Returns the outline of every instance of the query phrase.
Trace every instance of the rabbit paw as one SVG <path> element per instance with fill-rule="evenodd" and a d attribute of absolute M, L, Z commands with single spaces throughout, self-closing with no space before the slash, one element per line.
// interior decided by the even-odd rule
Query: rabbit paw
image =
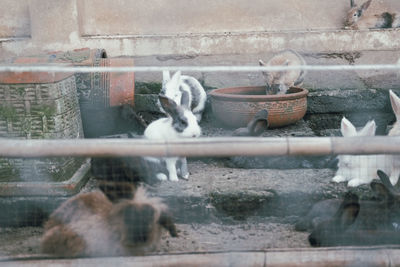
<path fill-rule="evenodd" d="M 347 180 L 344 176 L 338 175 L 337 175 L 333 177 L 332 180 L 334 182 L 338 183 L 347 181 Z"/>
<path fill-rule="evenodd" d="M 189 176 L 189 173 L 186 168 L 185 172 L 184 169 L 181 169 L 178 174 L 178 175 L 181 179 L 188 180 Z"/>
<path fill-rule="evenodd" d="M 174 176 L 171 175 L 169 179 L 171 181 L 179 181 L 178 177 L 176 175 Z"/>
<path fill-rule="evenodd" d="M 360 179 L 353 179 L 349 181 L 347 185 L 350 187 L 356 187 L 360 185 L 365 184 L 366 182 Z"/>
<path fill-rule="evenodd" d="M 164 181 L 168 180 L 167 174 L 166 176 L 164 173 L 158 173 L 156 176 L 158 180 Z"/>
<path fill-rule="evenodd" d="M 185 180 L 189 180 L 189 173 L 185 173 L 187 174 L 181 175 L 181 178 Z"/>

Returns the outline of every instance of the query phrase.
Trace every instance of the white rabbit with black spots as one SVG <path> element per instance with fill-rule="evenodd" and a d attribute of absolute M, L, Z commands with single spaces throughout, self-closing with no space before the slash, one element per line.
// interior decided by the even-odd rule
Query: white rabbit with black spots
<path fill-rule="evenodd" d="M 159 119 L 148 125 L 144 132 L 144 136 L 149 139 L 160 140 L 172 140 L 182 138 L 195 138 L 201 136 L 201 129 L 197 121 L 196 116 L 192 113 L 187 105 L 179 105 L 172 99 L 160 94 L 159 97 L 160 104 L 168 115 L 168 117 Z M 164 158 L 168 172 L 168 179 L 172 181 L 178 181 L 178 174 L 184 179 L 188 179 L 189 173 L 187 169 L 187 165 L 186 158 L 168 157 L 169 158 Z M 183 90 L 182 95 L 182 103 L 188 103 L 187 99 L 189 96 L 187 92 Z M 161 174 L 157 176 L 160 180 L 167 180 L 166 176 Z M 176 167 L 178 162 L 179 167 L 179 174 L 178 172 Z"/>
<path fill-rule="evenodd" d="M 162 88 L 160 94 L 161 94 L 175 101 L 176 104 L 181 105 L 187 106 L 193 113 L 196 117 L 197 121 L 200 122 L 202 117 L 202 114 L 204 110 L 207 98 L 207 95 L 203 87 L 198 80 L 191 76 L 181 75 L 181 71 L 177 71 L 171 78 L 169 71 L 163 71 L 163 77 Z M 158 102 L 159 107 L 161 111 L 165 113 L 165 112 L 160 102 Z M 182 98 L 183 92 L 187 92 L 188 96 L 187 98 Z"/>

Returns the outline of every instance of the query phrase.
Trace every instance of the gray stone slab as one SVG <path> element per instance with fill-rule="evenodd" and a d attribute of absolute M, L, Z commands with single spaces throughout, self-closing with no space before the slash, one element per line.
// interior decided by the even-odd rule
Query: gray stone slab
<path fill-rule="evenodd" d="M 341 197 L 348 189 L 344 183 L 337 184 L 330 181 L 335 172 L 331 169 L 296 169 L 288 170 L 266 169 L 242 169 L 226 167 L 219 162 L 209 163 L 196 160 L 189 164 L 190 177 L 188 181 L 171 182 L 166 181 L 153 188 L 153 194 L 163 197 L 171 208 L 179 223 L 204 222 L 214 221 L 218 219 L 226 219 L 226 216 L 235 219 L 244 219 L 250 216 L 275 216 L 282 217 L 299 216 L 307 212 L 311 205 L 321 199 Z M 360 194 L 365 198 L 372 197 L 369 186 L 365 185 L 352 190 Z"/>

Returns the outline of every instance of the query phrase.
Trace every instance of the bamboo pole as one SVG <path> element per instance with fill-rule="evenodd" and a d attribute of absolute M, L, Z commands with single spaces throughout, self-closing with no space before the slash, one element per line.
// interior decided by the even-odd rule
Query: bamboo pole
<path fill-rule="evenodd" d="M 271 138 L 241 137 L 221 137 L 171 140 L 167 141 L 161 141 L 142 139 L 84 139 L 50 140 L 28 140 L 0 139 L 0 157 L 55 157 L 66 156 L 99 157 L 140 156 L 155 156 L 159 157 L 178 156 L 198 157 L 213 156 L 230 156 L 241 155 L 245 156 L 288 155 L 316 155 L 349 154 L 400 154 L 400 137 L 377 136 L 375 137 L 301 137 Z"/>
<path fill-rule="evenodd" d="M 158 266 L 169 267 L 188 266 L 192 267 L 215 266 L 228 266 L 233 267 L 238 266 L 278 266 L 282 267 L 297 266 L 301 267 L 322 266 L 400 266 L 399 248 L 396 246 L 378 247 L 341 247 L 329 248 L 279 249 L 271 249 L 264 251 L 244 251 L 222 252 L 204 252 L 145 256 L 123 257 L 83 258 L 69 259 L 61 259 L 40 257 L 0 257 L 0 265 L 9 266 L 67 266 L 75 265 L 80 266 L 108 266 L 112 265 L 119 266 Z"/>

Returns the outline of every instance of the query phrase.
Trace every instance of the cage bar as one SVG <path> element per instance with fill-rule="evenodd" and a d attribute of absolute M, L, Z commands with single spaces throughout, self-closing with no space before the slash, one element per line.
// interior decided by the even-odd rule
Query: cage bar
<path fill-rule="evenodd" d="M 24 140 L 0 139 L 0 157 L 16 157 L 75 156 L 93 157 L 146 156 L 160 156 L 164 157 L 175 156 L 201 157 L 210 156 L 226 156 L 243 155 L 247 156 L 268 155 L 321 155 L 344 154 L 362 155 L 369 154 L 400 154 L 400 136 L 375 136 L 373 137 L 289 137 L 283 138 L 221 137 L 189 139 L 185 140 L 181 139 L 165 141 L 138 139 L 88 139 L 66 140 Z"/>

